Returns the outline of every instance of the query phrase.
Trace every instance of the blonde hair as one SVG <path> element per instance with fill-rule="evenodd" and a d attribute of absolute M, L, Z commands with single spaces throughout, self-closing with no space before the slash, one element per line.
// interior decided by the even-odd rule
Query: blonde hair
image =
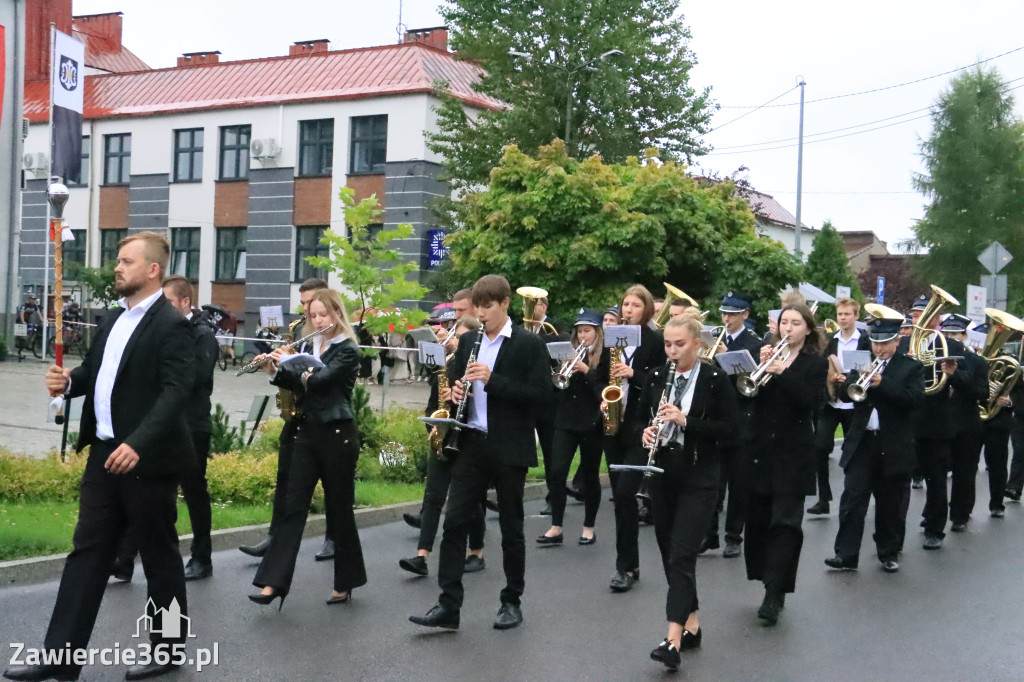
<path fill-rule="evenodd" d="M 703 326 L 699 319 L 691 314 L 688 311 L 670 318 L 666 324 L 665 329 L 678 327 L 686 329 L 693 338 L 700 339 Z"/>
<path fill-rule="evenodd" d="M 152 231 L 143 231 L 125 236 L 117 245 L 118 252 L 127 244 L 134 241 L 142 241 L 146 260 L 150 263 L 156 263 L 159 267 L 159 276 L 163 281 L 170 255 L 170 246 L 166 238 L 159 233 Z"/>
<path fill-rule="evenodd" d="M 310 302 L 320 301 L 338 328 L 338 332 L 358 344 L 357 338 L 349 321 L 341 295 L 337 291 L 330 289 L 318 289 L 314 294 Z M 307 320 L 303 330 L 303 335 L 308 335 L 314 331 L 310 320 L 310 311 L 307 309 Z"/>
<path fill-rule="evenodd" d="M 833 306 L 837 309 L 840 307 L 849 307 L 853 309 L 855 315 L 859 316 L 861 306 L 859 302 L 852 298 L 846 297 L 838 299 Z"/>
<path fill-rule="evenodd" d="M 591 325 L 587 325 L 594 327 L 596 333 L 594 342 L 588 354 L 588 364 L 591 369 L 597 369 L 600 363 L 604 346 L 604 334 L 603 325 Z M 575 325 L 570 335 L 570 339 L 575 349 L 579 348 L 578 329 L 579 325 Z"/>

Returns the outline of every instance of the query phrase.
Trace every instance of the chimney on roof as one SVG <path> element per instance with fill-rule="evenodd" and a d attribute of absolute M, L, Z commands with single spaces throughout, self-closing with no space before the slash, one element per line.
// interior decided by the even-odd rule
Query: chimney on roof
<path fill-rule="evenodd" d="M 412 29 L 405 32 L 402 42 L 405 44 L 412 43 L 419 43 L 445 51 L 448 51 L 448 31 L 446 27 L 438 27 L 418 29 Z"/>
<path fill-rule="evenodd" d="M 201 52 L 185 53 L 181 56 L 177 58 L 177 67 L 196 66 L 200 65 L 215 64 L 219 63 L 219 57 L 221 53 L 218 51 L 210 51 L 208 52 Z"/>
<path fill-rule="evenodd" d="M 123 17 L 121 11 L 101 14 L 80 16 L 73 17 L 74 29 L 99 40 L 90 40 L 91 47 L 98 52 L 120 52 L 122 48 L 122 37 Z"/>
<path fill-rule="evenodd" d="M 289 56 L 305 55 L 317 53 L 326 53 L 329 49 L 329 39 L 315 39 L 317 40 L 298 41 L 289 47 Z"/>
<path fill-rule="evenodd" d="M 50 42 L 50 22 L 55 23 L 57 30 L 69 35 L 72 33 L 72 0 L 29 0 L 26 4 L 25 25 L 25 81 L 49 80 Z"/>

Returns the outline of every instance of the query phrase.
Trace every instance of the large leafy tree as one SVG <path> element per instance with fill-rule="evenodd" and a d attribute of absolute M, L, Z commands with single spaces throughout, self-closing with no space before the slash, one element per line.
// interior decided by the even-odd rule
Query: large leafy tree
<path fill-rule="evenodd" d="M 453 272 L 466 284 L 486 273 L 504 274 L 515 285 L 541 286 L 551 292 L 553 313 L 560 314 L 582 307 L 601 307 L 617 301 L 627 286 L 640 281 L 658 295 L 664 294 L 663 281 L 669 281 L 714 309 L 713 298 L 731 287 L 750 290 L 766 301 L 786 285 L 799 281 L 800 268 L 780 243 L 756 236 L 754 216 L 730 183 L 699 183 L 686 172 L 685 166 L 648 155 L 643 162 L 634 156 L 619 164 L 606 164 L 596 155 L 581 161 L 569 157 L 560 139 L 529 156 L 514 146 L 507 147 L 487 189 L 463 198 L 466 227 L 449 236 Z"/>
<path fill-rule="evenodd" d="M 977 260 L 978 254 L 993 240 L 1001 242 L 1017 258 L 1002 272 L 1009 275 L 1010 303 L 1024 303 L 1024 135 L 1024 124 L 1014 113 L 1014 100 L 996 69 L 978 66 L 955 77 L 946 91 L 941 94 L 932 111 L 932 133 L 920 146 L 926 172 L 914 176 L 914 184 L 928 199 L 924 218 L 914 226 L 916 244 L 927 249 L 928 255 L 917 263 L 917 273 L 924 281 L 937 284 L 960 298 L 968 283 L 977 283 L 984 270 Z"/>
<path fill-rule="evenodd" d="M 856 278 L 849 265 L 841 237 L 830 221 L 825 221 L 813 241 L 812 251 L 808 256 L 805 271 L 806 281 L 833 295 L 837 286 L 850 287 L 853 297 L 863 302 L 863 296 Z M 834 317 L 834 305 L 823 305 L 818 312 L 819 319 L 826 317 Z"/>
<path fill-rule="evenodd" d="M 564 138 L 568 120 L 571 154 L 583 157 L 596 152 L 609 162 L 620 162 L 648 147 L 658 147 L 665 158 L 690 158 L 706 151 L 700 138 L 707 130 L 713 107 L 708 88 L 698 92 L 690 83 L 690 70 L 697 60 L 688 45 L 691 34 L 677 11 L 678 0 L 451 0 L 440 9 L 450 32 L 450 42 L 459 58 L 477 61 L 486 72 L 476 89 L 508 105 L 499 109 L 468 116 L 461 103 L 447 97 L 439 110 L 438 133 L 430 137 L 430 148 L 443 156 L 456 187 L 486 184 L 490 169 L 498 163 L 504 146 L 513 143 L 529 155 L 555 137 Z"/>

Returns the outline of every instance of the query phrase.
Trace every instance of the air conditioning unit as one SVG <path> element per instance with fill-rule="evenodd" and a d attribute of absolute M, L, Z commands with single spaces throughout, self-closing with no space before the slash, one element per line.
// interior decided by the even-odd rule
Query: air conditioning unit
<path fill-rule="evenodd" d="M 39 172 L 47 172 L 49 163 L 48 155 L 44 153 L 30 153 L 24 153 L 23 160 L 23 167 L 26 171 Z"/>
<path fill-rule="evenodd" d="M 276 140 L 272 138 L 267 138 L 263 139 L 255 139 L 250 142 L 250 156 L 255 159 L 275 157 L 280 153 L 280 149 L 277 144 Z"/>

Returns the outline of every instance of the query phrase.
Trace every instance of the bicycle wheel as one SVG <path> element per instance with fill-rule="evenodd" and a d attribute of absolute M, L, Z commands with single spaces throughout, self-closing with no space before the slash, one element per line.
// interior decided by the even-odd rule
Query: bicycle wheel
<path fill-rule="evenodd" d="M 218 361 L 218 365 L 222 371 L 226 371 L 227 367 L 227 354 L 222 350 L 221 350 Z"/>
<path fill-rule="evenodd" d="M 30 334 L 28 338 L 29 347 L 36 358 L 42 358 L 42 334 L 35 332 Z"/>

